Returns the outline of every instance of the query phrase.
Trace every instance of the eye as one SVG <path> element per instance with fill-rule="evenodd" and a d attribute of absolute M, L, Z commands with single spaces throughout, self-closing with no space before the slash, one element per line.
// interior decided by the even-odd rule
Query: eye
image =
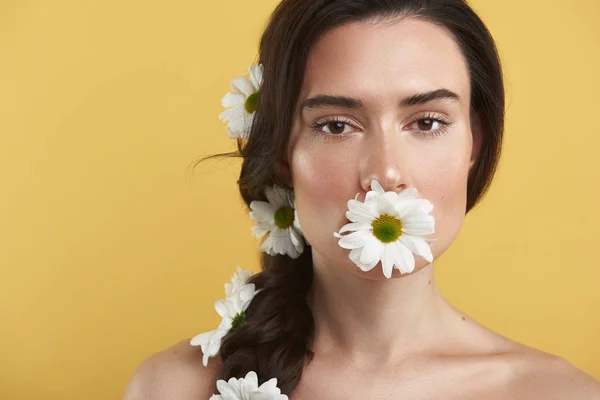
<path fill-rule="evenodd" d="M 437 130 L 441 126 L 441 122 L 437 120 L 428 118 L 426 119 L 418 119 L 417 124 L 418 128 L 423 131 Z"/>
<path fill-rule="evenodd" d="M 312 127 L 317 135 L 326 139 L 331 139 L 333 140 L 340 139 L 352 133 L 351 127 L 352 122 L 348 120 L 343 119 L 336 117 L 324 120 L 317 121 Z"/>
<path fill-rule="evenodd" d="M 447 132 L 448 127 L 451 125 L 451 122 L 440 116 L 437 116 L 430 114 L 419 117 L 415 121 L 409 125 L 412 127 L 414 126 L 414 129 L 418 135 L 429 136 L 439 136 Z"/>

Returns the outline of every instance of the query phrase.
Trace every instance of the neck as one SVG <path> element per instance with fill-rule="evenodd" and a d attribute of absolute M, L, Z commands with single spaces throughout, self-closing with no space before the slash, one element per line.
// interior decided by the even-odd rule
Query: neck
<path fill-rule="evenodd" d="M 315 320 L 315 349 L 323 353 L 349 354 L 351 358 L 380 363 L 385 361 L 392 362 L 411 352 L 433 346 L 442 334 L 443 319 L 450 307 L 443 298 L 435 281 L 433 263 L 412 274 L 390 279 L 372 280 L 350 273 L 343 267 L 336 267 L 320 263 L 313 253 L 314 271 L 314 280 L 308 300 Z"/>

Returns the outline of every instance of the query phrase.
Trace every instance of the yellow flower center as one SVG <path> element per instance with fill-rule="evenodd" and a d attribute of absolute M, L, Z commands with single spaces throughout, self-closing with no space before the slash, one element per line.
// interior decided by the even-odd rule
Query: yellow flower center
<path fill-rule="evenodd" d="M 247 97 L 247 98 L 244 104 L 245 109 L 248 113 L 252 113 L 257 110 L 258 102 L 258 96 L 259 92 L 256 92 Z"/>
<path fill-rule="evenodd" d="M 375 237 L 384 243 L 388 243 L 396 241 L 402 234 L 402 225 L 401 221 L 397 218 L 393 216 L 387 214 L 383 214 L 372 222 L 373 233 Z"/>
<path fill-rule="evenodd" d="M 274 218 L 276 226 L 282 229 L 288 228 L 292 226 L 294 221 L 294 209 L 288 206 L 283 206 L 275 213 Z"/>

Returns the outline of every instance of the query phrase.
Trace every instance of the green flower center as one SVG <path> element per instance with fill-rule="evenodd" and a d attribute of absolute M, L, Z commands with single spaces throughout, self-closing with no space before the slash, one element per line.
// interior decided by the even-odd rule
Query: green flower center
<path fill-rule="evenodd" d="M 241 326 L 245 321 L 245 312 L 242 311 L 242 312 L 237 313 L 233 320 L 232 321 L 232 329 L 235 329 Z"/>
<path fill-rule="evenodd" d="M 379 218 L 375 219 L 372 223 L 373 233 L 375 237 L 384 243 L 388 243 L 396 241 L 400 237 L 402 233 L 402 225 L 401 221 L 397 218 L 393 216 L 386 214 L 382 214 Z"/>
<path fill-rule="evenodd" d="M 294 209 L 288 206 L 283 206 L 277 210 L 274 216 L 274 220 L 277 227 L 284 229 L 288 228 L 292 226 L 294 221 Z"/>
<path fill-rule="evenodd" d="M 252 113 L 257 110 L 258 102 L 258 98 L 259 92 L 256 92 L 247 97 L 247 98 L 244 104 L 245 109 L 248 113 Z"/>

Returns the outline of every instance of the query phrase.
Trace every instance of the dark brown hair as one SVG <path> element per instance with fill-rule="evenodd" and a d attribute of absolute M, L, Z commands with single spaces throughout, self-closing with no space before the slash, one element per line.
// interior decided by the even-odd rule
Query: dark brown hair
<path fill-rule="evenodd" d="M 239 156 L 244 158 L 238 183 L 241 195 L 247 205 L 254 200 L 264 200 L 264 188 L 274 184 L 290 189 L 277 173 L 275 166 L 284 156 L 303 79 L 308 53 L 316 40 L 329 30 L 350 22 L 391 22 L 407 17 L 425 20 L 443 27 L 452 33 L 468 65 L 471 87 L 471 110 L 480 117 L 482 132 L 481 150 L 468 178 L 466 213 L 479 201 L 488 188 L 496 169 L 501 147 L 504 117 L 504 91 L 501 67 L 494 40 L 482 21 L 464 0 L 283 0 L 274 11 L 260 41 L 259 61 L 264 67 L 263 82 L 258 97 L 258 106 L 248 140 L 238 140 L 238 152 L 217 155 Z M 283 393 L 290 394 L 298 384 L 305 364 L 313 355 L 311 349 L 314 327 L 314 321 L 306 300 L 312 281 L 313 272 L 311 247 L 307 246 L 298 259 L 280 255 L 272 256 L 262 253 L 262 271 L 250 279 L 262 290 L 254 299 L 246 313 L 246 323 L 229 332 L 222 342 L 220 353 L 224 366 L 221 378 L 241 377 L 251 370 L 257 373 L 261 383 L 275 377 Z"/>

